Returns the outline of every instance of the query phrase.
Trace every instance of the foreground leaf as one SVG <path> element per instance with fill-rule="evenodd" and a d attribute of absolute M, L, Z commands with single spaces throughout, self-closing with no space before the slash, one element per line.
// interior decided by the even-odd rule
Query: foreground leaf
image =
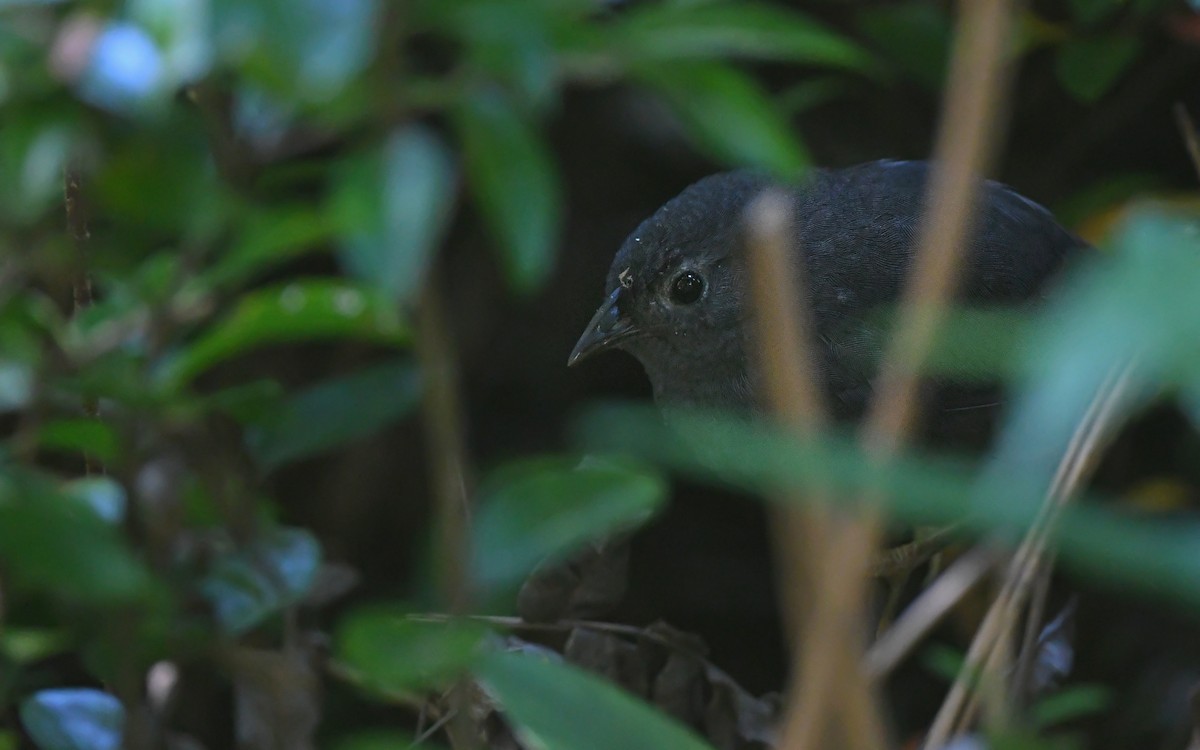
<path fill-rule="evenodd" d="M 529 123 L 497 92 L 486 92 L 468 98 L 456 115 L 455 122 L 464 149 L 469 186 L 483 216 L 499 244 L 509 280 L 517 290 L 529 291 L 539 286 L 551 271 L 561 222 L 561 192 L 557 173 L 545 147 Z"/>
<path fill-rule="evenodd" d="M 665 484 L 658 476 L 626 465 L 592 459 L 573 467 L 560 460 L 529 461 L 500 471 L 482 491 L 483 500 L 473 528 L 473 573 L 475 582 L 486 588 L 506 588 L 516 585 L 540 561 L 562 559 L 586 543 L 641 524 L 661 508 L 665 500 Z"/>
<path fill-rule="evenodd" d="M 507 653 L 496 653 L 488 656 L 476 670 L 478 676 L 499 699 L 507 717 L 514 725 L 519 737 L 531 746 L 553 750 L 663 750 L 711 750 L 710 746 L 689 730 L 613 685 L 578 668 L 536 657 Z"/>
<path fill-rule="evenodd" d="M 201 590 L 213 606 L 218 622 L 231 634 L 245 632 L 278 611 L 301 601 L 314 581 L 321 562 L 321 549 L 318 541 L 306 530 L 291 528 L 281 528 L 269 531 L 245 549 L 219 559 L 201 585 Z"/>
<path fill-rule="evenodd" d="M 22 722 L 30 736 L 41 750 L 117 750 L 121 747 L 124 722 L 124 710 L 118 699 L 107 693 L 92 689 L 52 689 L 39 691 L 22 703 L 20 709 Z"/>
<path fill-rule="evenodd" d="M 637 73 L 639 79 L 664 96 L 698 144 L 717 158 L 732 165 L 759 167 L 791 180 L 811 162 L 785 119 L 752 78 L 728 66 L 714 63 L 690 63 L 686 64 L 656 64 L 640 68 Z"/>
<path fill-rule="evenodd" d="M 632 9 L 623 19 L 616 33 L 633 57 L 639 60 L 670 60 L 683 58 L 712 59 L 734 56 L 824 65 L 855 69 L 867 69 L 872 63 L 871 58 L 856 45 L 803 14 L 777 6 L 754 2 L 700 4 L 666 3 L 650 4 Z"/>
<path fill-rule="evenodd" d="M 262 344 L 347 338 L 400 346 L 409 340 L 410 331 L 391 302 L 369 290 L 330 279 L 309 279 L 253 292 L 244 297 L 231 314 L 216 324 L 196 342 L 182 352 L 167 367 L 167 378 L 178 383 L 186 382 L 220 362 L 249 349 Z"/>
<path fill-rule="evenodd" d="M 247 444 L 260 463 L 268 469 L 321 452 L 353 440 L 369 436 L 410 411 L 417 403 L 420 395 L 419 372 L 409 360 L 397 360 L 370 367 L 360 372 L 330 380 L 296 393 L 253 419 L 246 435 Z"/>
<path fill-rule="evenodd" d="M 358 157 L 346 165 L 335 188 L 332 210 L 340 227 L 342 262 L 347 271 L 389 299 L 409 300 L 421 283 L 432 255 L 446 228 L 454 198 L 454 175 L 451 155 L 437 136 L 423 128 L 413 126 L 392 135 L 381 152 Z"/>
<path fill-rule="evenodd" d="M 392 609 L 356 611 L 341 623 L 336 639 L 337 656 L 370 688 L 382 691 L 408 691 L 438 686 L 449 681 L 463 671 L 477 658 L 481 641 L 486 631 L 481 625 L 468 621 L 429 622 L 412 619 L 401 612 Z"/>

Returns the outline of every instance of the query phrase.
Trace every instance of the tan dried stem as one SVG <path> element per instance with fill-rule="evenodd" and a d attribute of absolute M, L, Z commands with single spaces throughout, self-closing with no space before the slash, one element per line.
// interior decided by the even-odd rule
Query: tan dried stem
<path fill-rule="evenodd" d="M 833 728 L 832 717 L 850 747 L 884 748 L 884 731 L 866 682 L 859 670 L 857 637 L 861 630 L 838 614 L 846 611 L 845 593 L 855 589 L 845 576 L 855 577 L 853 569 L 844 570 L 828 565 L 830 551 L 853 541 L 849 536 L 850 523 L 833 518 L 827 497 L 819 489 L 806 499 L 793 492 L 774 503 L 774 544 L 786 631 L 791 635 L 792 683 L 786 703 L 779 747 L 794 750 L 822 747 Z M 803 287 L 803 273 L 790 236 L 791 207 L 786 197 L 770 191 L 755 201 L 748 211 L 750 250 L 748 260 L 754 304 L 753 329 L 767 401 L 776 419 L 803 438 L 814 438 L 827 419 L 808 344 L 812 339 L 811 311 L 802 303 L 798 290 Z M 862 559 L 870 559 L 869 550 L 861 549 Z"/>
<path fill-rule="evenodd" d="M 1175 115 L 1178 126 L 1194 170 L 1200 179 L 1200 134 L 1197 130 L 1195 124 L 1183 102 L 1177 102 L 1174 108 Z"/>
<path fill-rule="evenodd" d="M 1120 415 L 1120 409 L 1130 385 L 1133 365 L 1128 364 L 1105 380 L 1073 434 L 1039 511 L 1012 560 L 1001 588 L 978 629 L 966 656 L 963 667 L 933 723 L 924 746 L 928 750 L 936 750 L 967 729 L 973 721 L 978 705 L 973 692 L 976 677 L 983 674 L 996 674 L 1004 660 L 1005 644 L 1012 644 L 1021 608 L 1039 577 L 1049 541 L 1062 510 L 1094 470 L 1106 441 L 1110 439 Z"/>

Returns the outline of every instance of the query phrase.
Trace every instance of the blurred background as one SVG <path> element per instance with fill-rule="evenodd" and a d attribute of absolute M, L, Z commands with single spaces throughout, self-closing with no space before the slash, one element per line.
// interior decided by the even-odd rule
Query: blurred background
<path fill-rule="evenodd" d="M 512 460 L 578 453 L 573 416 L 596 399 L 649 399 L 649 385 L 633 358 L 611 353 L 568 371 L 565 358 L 597 306 L 614 251 L 643 218 L 700 176 L 744 165 L 786 174 L 883 158 L 924 159 L 931 153 L 956 13 L 953 4 L 934 0 L 769 2 L 546 0 L 144 0 L 80 2 L 0 0 L 0 459 L 11 519 L 0 518 L 0 578 L 6 747 L 60 747 L 30 725 L 55 725 L 28 702 L 38 689 L 104 686 L 125 704 L 128 747 L 160 747 L 172 733 L 209 748 L 332 746 L 366 730 L 411 733 L 419 721 L 412 707 L 361 697 L 361 687 L 263 656 L 329 647 L 325 636 L 366 605 L 390 600 L 415 611 L 440 611 L 430 439 L 419 410 L 433 355 L 412 346 L 422 305 L 440 306 L 470 488 Z M 1100 242 L 1134 199 L 1196 210 L 1197 165 L 1189 155 L 1176 110 L 1200 112 L 1200 7 L 1181 0 L 1040 0 L 1018 4 L 1011 88 L 994 176 L 1041 203 L 1090 241 Z M 705 642 L 709 658 L 755 695 L 782 689 L 786 671 L 763 508 L 744 497 L 677 476 L 657 517 L 633 536 L 627 594 L 606 620 L 642 626 L 661 619 Z M 1076 721 L 1087 748 L 1185 747 L 1191 728 L 1188 693 L 1200 678 L 1195 618 L 1157 599 L 1068 575 L 1060 588 L 1081 593 L 1072 681 L 1105 686 L 1105 706 Z M 1200 445 L 1185 410 L 1163 405 L 1130 421 L 1096 483 L 1146 513 L 1190 514 L 1200 479 Z M 947 684 L 942 672 L 920 657 L 902 669 L 893 714 L 901 740 L 925 727 Z M 280 698 L 247 672 L 318 687 L 295 699 L 323 718 L 302 735 L 279 734 Z M 62 520 L 29 497 L 78 496 L 112 517 L 98 524 Z M 144 686 L 157 665 L 175 691 L 166 710 Z M 511 616 L 512 594 L 476 604 L 475 611 Z M 267 582 L 245 554 L 281 555 Z M 970 614 L 940 637 L 961 652 Z M 329 585 L 328 598 L 312 595 L 313 579 Z"/>

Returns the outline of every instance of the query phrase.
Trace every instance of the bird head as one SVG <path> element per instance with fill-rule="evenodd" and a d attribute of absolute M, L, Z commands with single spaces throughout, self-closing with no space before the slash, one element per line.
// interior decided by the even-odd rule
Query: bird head
<path fill-rule="evenodd" d="M 744 214 L 746 206 L 771 183 L 767 177 L 745 171 L 713 175 L 692 185 L 646 220 L 626 239 L 615 258 L 608 275 L 604 302 L 590 321 L 567 361 L 571 366 L 593 354 L 611 348 L 624 349 L 642 362 L 654 386 L 656 396 L 670 399 L 672 390 L 694 394 L 698 387 L 737 389 L 744 378 L 745 358 L 742 349 L 745 284 L 741 250 L 744 243 Z M 729 401 L 727 393 L 705 401 Z"/>

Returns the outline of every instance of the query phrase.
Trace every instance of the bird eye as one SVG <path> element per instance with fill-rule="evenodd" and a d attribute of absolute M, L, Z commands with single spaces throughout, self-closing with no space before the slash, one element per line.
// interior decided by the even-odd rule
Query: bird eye
<path fill-rule="evenodd" d="M 703 295 L 705 282 L 697 273 L 687 271 L 677 276 L 672 283 L 670 294 L 671 300 L 677 304 L 688 305 L 696 302 Z"/>

